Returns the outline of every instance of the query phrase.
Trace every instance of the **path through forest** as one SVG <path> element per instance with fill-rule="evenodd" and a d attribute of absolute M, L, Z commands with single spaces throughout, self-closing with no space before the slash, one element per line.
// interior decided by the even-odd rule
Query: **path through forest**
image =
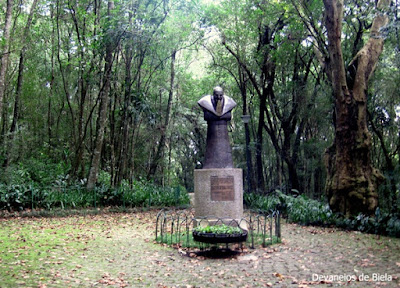
<path fill-rule="evenodd" d="M 92 216 L 71 216 L 63 218 L 9 218 L 0 220 L 3 231 L 12 229 L 12 235 L 8 238 L 0 237 L 0 244 L 4 249 L 0 253 L 0 269 L 8 269 L 6 282 L 0 279 L 0 287 L 46 287 L 332 287 L 344 285 L 353 287 L 400 287 L 400 239 L 343 231 L 331 228 L 306 227 L 284 223 L 282 228 L 283 242 L 266 248 L 258 247 L 233 256 L 213 259 L 154 243 L 154 223 L 156 211 L 132 213 L 109 213 Z M 38 257 L 24 258 L 29 250 L 41 251 L 37 245 L 49 245 L 39 241 L 46 234 L 59 235 L 63 242 L 55 242 Z M 11 243 L 14 247 L 3 247 Z M 14 259 L 10 263 L 10 254 Z M 10 277 L 16 281 L 10 283 Z"/>

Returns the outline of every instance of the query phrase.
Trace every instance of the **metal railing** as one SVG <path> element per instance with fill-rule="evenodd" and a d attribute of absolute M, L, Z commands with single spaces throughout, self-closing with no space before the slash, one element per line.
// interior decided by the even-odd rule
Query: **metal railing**
<path fill-rule="evenodd" d="M 246 210 L 243 218 L 239 219 L 219 218 L 211 216 L 205 217 L 195 217 L 193 210 L 170 210 L 162 209 L 157 215 L 155 223 L 155 238 L 158 243 L 163 243 L 185 247 L 197 247 L 201 249 L 211 245 L 194 241 L 192 233 L 194 228 L 200 225 L 219 225 L 223 223 L 227 225 L 239 227 L 247 231 L 248 236 L 245 242 L 250 249 L 255 249 L 256 245 L 260 245 L 265 246 L 280 242 L 281 238 L 281 215 L 279 210 L 269 211 L 260 211 Z M 228 243 L 222 239 L 219 244 Z"/>

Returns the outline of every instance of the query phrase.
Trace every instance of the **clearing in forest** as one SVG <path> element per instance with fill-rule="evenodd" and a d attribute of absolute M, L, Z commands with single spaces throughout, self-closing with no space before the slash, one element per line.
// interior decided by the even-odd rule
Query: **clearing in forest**
<path fill-rule="evenodd" d="M 10 217 L 0 219 L 0 287 L 174 287 L 329 287 L 342 285 L 358 287 L 399 287 L 400 279 L 400 239 L 350 232 L 331 228 L 305 227 L 293 224 L 282 223 L 282 243 L 264 248 L 246 249 L 242 253 L 227 257 L 209 258 L 155 243 L 154 238 L 156 211 L 127 213 L 104 213 L 93 215 L 44 218 Z"/>

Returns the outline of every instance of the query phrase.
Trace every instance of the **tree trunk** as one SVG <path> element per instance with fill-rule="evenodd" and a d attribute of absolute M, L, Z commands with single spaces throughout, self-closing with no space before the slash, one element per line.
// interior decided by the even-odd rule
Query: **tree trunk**
<path fill-rule="evenodd" d="M 158 167 L 164 148 L 166 139 L 166 135 L 169 124 L 172 105 L 173 95 L 174 84 L 175 74 L 175 63 L 176 51 L 173 51 L 171 58 L 171 71 L 170 88 L 168 101 L 167 105 L 166 116 L 164 125 L 161 130 L 161 136 L 159 142 L 159 144 L 154 157 L 148 173 L 148 179 L 155 175 L 157 167 Z"/>
<path fill-rule="evenodd" d="M 325 160 L 328 172 L 326 190 L 330 205 L 333 210 L 348 216 L 363 213 L 369 215 L 373 214 L 378 204 L 378 197 L 377 188 L 383 178 L 380 172 L 372 166 L 370 153 L 371 149 L 371 137 L 367 127 L 367 83 L 373 72 L 383 48 L 383 39 L 380 34 L 380 29 L 387 24 L 388 18 L 382 14 L 378 14 L 373 22 L 369 39 L 350 64 L 354 69 L 352 77 L 355 83 L 347 83 L 341 44 L 341 38 L 343 14 L 343 0 L 324 0 L 325 10 L 325 18 L 328 37 L 329 64 L 331 69 L 329 76 L 332 84 L 335 101 L 335 139 L 333 145 L 326 151 Z M 378 9 L 388 5 L 390 1 L 378 1 Z"/>
<path fill-rule="evenodd" d="M 265 119 L 264 113 L 265 107 L 266 98 L 263 94 L 261 98 L 260 96 L 259 115 L 259 120 L 258 124 L 256 141 L 255 145 L 256 151 L 255 150 L 256 162 L 256 166 L 257 182 L 256 180 L 257 188 L 256 186 L 257 193 L 264 194 L 265 184 L 265 182 L 263 170 L 263 162 L 262 158 L 263 148 L 262 150 L 263 144 L 263 134 Z"/>
<path fill-rule="evenodd" d="M 51 45 L 52 49 L 51 56 L 51 72 L 50 89 L 48 97 L 48 102 L 47 109 L 48 107 L 47 114 L 47 128 L 48 134 L 47 132 L 49 148 L 50 150 L 52 146 L 52 140 L 53 136 L 52 129 L 53 124 L 52 109 L 52 99 L 54 96 L 54 81 L 55 77 L 54 64 L 54 27 L 52 28 Z M 53 17 L 53 11 L 51 12 L 52 16 L 50 17 Z"/>
<path fill-rule="evenodd" d="M 132 114 L 131 107 L 132 103 L 131 86 L 131 65 L 133 57 L 131 44 L 128 42 L 125 55 L 126 61 L 125 70 L 124 91 L 124 99 L 123 114 L 121 122 L 121 132 L 120 143 L 116 143 L 115 147 L 119 148 L 117 152 L 119 161 L 116 166 L 116 179 L 115 184 L 119 185 L 126 176 L 127 164 L 129 163 L 129 159 L 127 159 L 127 155 L 129 155 L 129 145 L 130 133 L 132 118 Z"/>
<path fill-rule="evenodd" d="M 98 173 L 100 166 L 101 153 L 102 151 L 104 135 L 107 122 L 107 113 L 108 109 L 109 95 L 111 84 L 112 57 L 113 47 L 112 39 L 107 39 L 105 61 L 104 75 L 103 86 L 100 92 L 100 102 L 99 111 L 96 128 L 96 139 L 88 178 L 87 187 L 90 190 L 94 188 L 97 181 Z M 108 17 L 112 16 L 111 15 L 111 11 L 113 7 L 113 2 L 109 0 L 108 5 Z"/>
<path fill-rule="evenodd" d="M 300 183 L 298 174 L 297 169 L 297 164 L 298 156 L 300 145 L 300 139 L 303 133 L 305 122 L 304 118 L 298 127 L 295 140 L 292 147 L 290 137 L 294 132 L 292 129 L 284 131 L 285 137 L 282 152 L 282 157 L 286 164 L 288 168 L 288 179 L 289 177 L 288 186 L 288 193 L 290 193 L 294 190 L 300 191 Z M 292 152 L 290 156 L 290 151 Z M 296 123 L 296 121 L 293 122 Z"/>
<path fill-rule="evenodd" d="M 4 42 L 5 44 L 2 53 L 0 68 L 0 119 L 1 121 L 2 113 L 3 101 L 6 88 L 5 83 L 7 69 L 10 50 L 9 52 L 10 44 L 9 45 L 10 36 L 10 31 L 12 15 L 13 1 L 14 0 L 7 0 L 7 4 L 6 13 L 5 23 L 3 35 Z"/>
<path fill-rule="evenodd" d="M 252 158 L 252 154 L 250 148 L 250 132 L 249 123 L 245 122 L 244 124 L 245 132 L 246 158 L 246 171 L 247 193 L 251 193 L 253 191 L 253 187 L 256 187 L 253 183 L 253 175 Z M 248 112 L 247 101 L 247 89 L 245 73 L 239 64 L 238 70 L 239 78 L 239 87 L 241 92 L 243 107 L 242 114 L 249 116 Z"/>
<path fill-rule="evenodd" d="M 122 180 L 127 177 L 127 169 L 129 161 L 127 156 L 132 157 L 130 154 L 130 133 L 132 121 L 132 100 L 132 71 L 133 49 L 133 41 L 128 41 L 125 48 L 125 69 L 124 90 L 124 94 L 123 113 L 120 126 L 120 132 L 119 143 L 115 143 L 114 147 L 119 150 L 116 151 L 118 162 L 115 166 L 115 180 L 113 184 L 117 185 L 121 184 Z M 136 11 L 137 7 L 131 6 L 129 14 L 129 27 L 130 31 L 133 31 L 133 21 L 134 15 L 132 11 Z M 116 139 L 110 141 L 117 141 Z"/>
<path fill-rule="evenodd" d="M 84 154 L 86 133 L 85 124 L 85 117 L 86 103 L 88 91 L 89 83 L 89 78 L 85 71 L 85 67 L 87 64 L 85 60 L 85 53 L 83 47 L 85 41 L 86 35 L 86 24 L 83 20 L 83 23 L 79 23 L 79 19 L 75 10 L 79 10 L 79 3 L 73 3 L 77 6 L 72 6 L 72 3 L 68 3 L 68 8 L 70 11 L 75 29 L 76 34 L 78 41 L 79 60 L 78 77 L 78 90 L 77 94 L 80 95 L 78 103 L 78 121 L 77 142 L 75 142 L 75 157 L 73 162 L 72 171 L 73 178 L 77 177 L 80 179 L 84 178 L 85 172 Z M 90 67 L 93 67 L 93 63 L 91 63 Z"/>
<path fill-rule="evenodd" d="M 18 71 L 17 83 L 14 102 L 14 107 L 13 118 L 10 129 L 10 133 L 7 141 L 7 150 L 5 159 L 3 165 L 6 169 L 9 166 L 11 159 L 12 150 L 15 133 L 17 128 L 17 124 L 19 119 L 20 109 L 20 96 L 22 92 L 22 88 L 24 72 L 25 56 L 27 48 L 27 44 L 26 43 L 33 18 L 34 11 L 36 7 L 38 0 L 34 0 L 32 4 L 28 19 L 26 25 L 24 29 L 22 48 L 21 47 L 20 55 Z"/>

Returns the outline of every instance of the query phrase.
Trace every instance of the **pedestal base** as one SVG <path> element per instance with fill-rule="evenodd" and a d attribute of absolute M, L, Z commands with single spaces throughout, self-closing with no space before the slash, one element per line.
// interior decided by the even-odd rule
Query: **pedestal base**
<path fill-rule="evenodd" d="M 195 212 L 195 218 L 208 217 L 223 218 L 239 220 L 243 217 L 243 188 L 242 169 L 232 168 L 215 168 L 211 169 L 196 169 L 194 172 Z"/>

